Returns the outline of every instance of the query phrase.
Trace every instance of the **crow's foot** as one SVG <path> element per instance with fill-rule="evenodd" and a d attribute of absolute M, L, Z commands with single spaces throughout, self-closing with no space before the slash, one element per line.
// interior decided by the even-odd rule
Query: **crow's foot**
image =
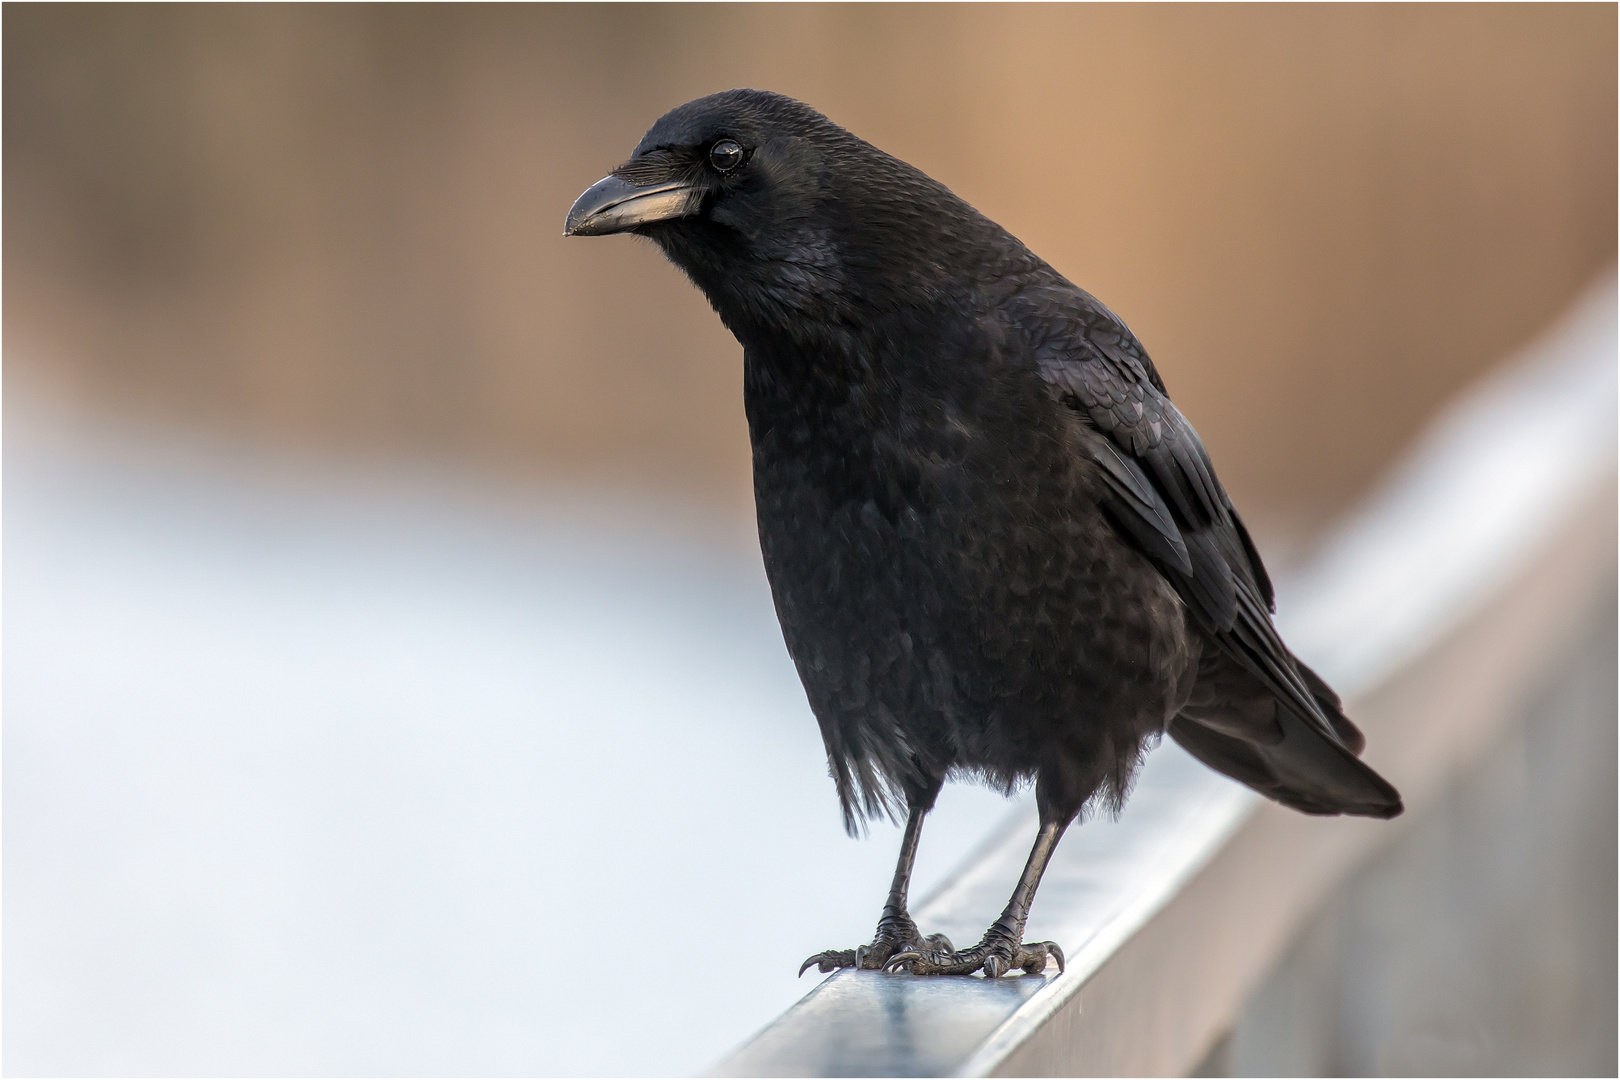
<path fill-rule="evenodd" d="M 952 954 L 953 948 L 948 938 L 940 933 L 923 937 L 914 922 L 904 913 L 896 915 L 886 913 L 880 921 L 874 941 L 869 945 L 850 950 L 830 950 L 813 955 L 804 962 L 799 971 L 799 976 L 814 965 L 822 974 L 844 968 L 875 970 L 884 968 L 896 954 Z"/>
<path fill-rule="evenodd" d="M 978 945 L 959 952 L 947 948 L 942 950 L 915 949 L 895 952 L 889 956 L 884 966 L 886 970 L 904 970 L 915 975 L 968 975 L 982 970 L 986 977 L 996 978 L 1013 969 L 1020 969 L 1031 974 L 1037 974 L 1045 970 L 1049 960 L 1056 960 L 1060 974 L 1064 969 L 1064 958 L 1061 948 L 1055 942 L 1023 943 L 995 925 Z"/>

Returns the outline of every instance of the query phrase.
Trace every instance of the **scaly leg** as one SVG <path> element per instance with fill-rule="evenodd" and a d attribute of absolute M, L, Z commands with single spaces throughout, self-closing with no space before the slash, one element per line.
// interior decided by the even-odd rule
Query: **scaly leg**
<path fill-rule="evenodd" d="M 885 966 L 889 969 L 904 969 L 916 975 L 971 974 L 982 969 L 987 977 L 995 978 L 1016 967 L 1032 974 L 1044 971 L 1049 959 L 1056 960 L 1060 973 L 1064 970 L 1064 955 L 1055 942 L 1023 943 L 1022 936 L 1033 898 L 1045 869 L 1072 815 L 1050 816 L 1043 812 L 1041 825 L 1025 868 L 1005 910 L 976 946 L 959 952 L 949 949 L 910 949 L 890 955 Z"/>
<path fill-rule="evenodd" d="M 828 950 L 808 958 L 801 967 L 799 975 L 812 966 L 825 973 L 841 968 L 881 969 L 895 953 L 924 951 L 949 953 L 952 947 L 947 937 L 939 934 L 923 937 L 907 911 L 909 885 L 923 820 L 931 807 L 939 789 L 937 784 L 923 797 L 909 800 L 908 818 L 890 891 L 872 944 L 851 950 Z"/>

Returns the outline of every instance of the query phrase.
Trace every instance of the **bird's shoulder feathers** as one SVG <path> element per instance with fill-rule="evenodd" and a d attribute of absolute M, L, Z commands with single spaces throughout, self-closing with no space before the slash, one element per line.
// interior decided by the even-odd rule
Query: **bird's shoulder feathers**
<path fill-rule="evenodd" d="M 1101 468 L 1106 487 L 1104 510 L 1123 535 L 1149 557 L 1175 588 L 1200 625 L 1224 650 L 1317 729 L 1337 743 L 1340 738 L 1272 624 L 1273 588 L 1258 552 L 1215 472 L 1199 435 L 1172 402 L 1148 354 L 1124 322 L 1093 297 L 1050 270 L 1030 277 L 1001 307 L 1026 342 L 1043 381 L 1072 418 L 1081 444 Z"/>

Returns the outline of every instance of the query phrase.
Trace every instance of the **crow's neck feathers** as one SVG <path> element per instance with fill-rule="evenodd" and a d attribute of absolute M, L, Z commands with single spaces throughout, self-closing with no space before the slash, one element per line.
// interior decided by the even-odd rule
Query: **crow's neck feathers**
<path fill-rule="evenodd" d="M 746 349 L 825 348 L 871 332 L 885 322 L 904 322 L 995 301 L 977 295 L 984 280 L 1007 279 L 984 271 L 1013 259 L 1023 270 L 1044 266 L 1017 241 L 929 176 L 863 141 L 802 104 L 754 92 L 733 92 L 724 104 L 748 106 L 710 127 L 761 132 L 748 177 L 710 201 L 703 216 L 664 224 L 645 231 L 696 284 Z M 670 114 L 647 137 L 693 138 L 685 132 L 700 129 L 698 118 Z"/>

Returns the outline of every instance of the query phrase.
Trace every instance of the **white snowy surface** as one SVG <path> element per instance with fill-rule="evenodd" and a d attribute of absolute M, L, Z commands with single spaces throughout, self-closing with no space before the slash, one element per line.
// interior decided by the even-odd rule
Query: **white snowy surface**
<path fill-rule="evenodd" d="M 455 480 L 345 471 L 93 433 L 47 418 L 13 390 L 7 403 L 4 512 L 3 1065 L 6 1075 L 319 1075 L 682 1074 L 701 1070 L 812 988 L 794 975 L 806 954 L 869 940 L 890 876 L 899 834 L 881 825 L 863 842 L 844 837 L 818 733 L 782 643 L 756 549 L 673 529 L 654 511 L 557 497 L 510 501 L 458 491 Z M 925 891 L 1007 818 L 1007 801 L 983 789 L 950 785 L 924 836 L 916 886 Z"/>

